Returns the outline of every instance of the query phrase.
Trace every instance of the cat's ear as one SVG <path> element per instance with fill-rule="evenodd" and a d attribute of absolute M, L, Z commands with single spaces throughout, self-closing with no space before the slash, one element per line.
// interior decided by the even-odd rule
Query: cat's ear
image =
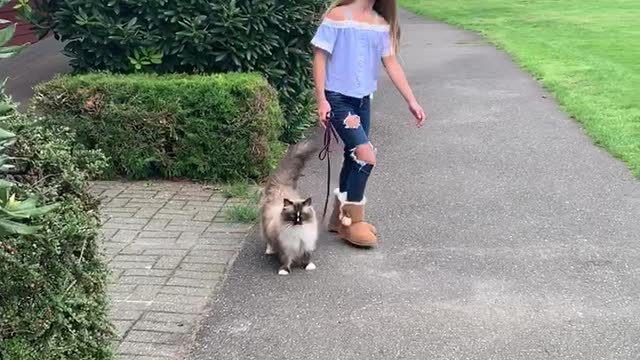
<path fill-rule="evenodd" d="M 288 199 L 285 198 L 284 201 L 284 206 L 287 207 L 295 205 L 293 203 L 293 202 Z"/>
<path fill-rule="evenodd" d="M 303 206 L 311 206 L 312 202 L 312 197 L 307 198 L 303 203 Z"/>

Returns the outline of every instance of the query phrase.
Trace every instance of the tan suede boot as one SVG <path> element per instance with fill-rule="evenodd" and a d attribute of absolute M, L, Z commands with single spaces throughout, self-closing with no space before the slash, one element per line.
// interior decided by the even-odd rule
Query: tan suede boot
<path fill-rule="evenodd" d="M 364 200 L 359 203 L 352 203 L 346 202 L 342 205 L 340 217 L 341 221 L 341 225 L 339 230 L 339 234 L 341 238 L 355 245 L 363 247 L 372 247 L 377 245 L 377 231 L 373 225 L 364 222 Z"/>
<path fill-rule="evenodd" d="M 341 225 L 340 214 L 340 210 L 341 206 L 346 200 L 347 193 L 341 193 L 337 187 L 334 191 L 334 198 L 333 209 L 327 224 L 327 230 L 332 233 L 338 233 Z M 370 228 L 373 233 L 376 233 L 376 229 L 373 225 L 366 223 Z"/>

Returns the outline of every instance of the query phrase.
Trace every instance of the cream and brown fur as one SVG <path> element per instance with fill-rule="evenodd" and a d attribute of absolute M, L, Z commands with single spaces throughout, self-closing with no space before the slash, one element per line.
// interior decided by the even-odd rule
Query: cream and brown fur
<path fill-rule="evenodd" d="M 261 206 L 261 225 L 262 235 L 266 243 L 266 254 L 277 254 L 281 265 L 278 273 L 282 275 L 289 274 L 293 264 L 300 265 L 308 270 L 314 270 L 315 266 L 311 261 L 311 256 L 315 249 L 318 236 L 318 220 L 310 197 L 303 197 L 297 189 L 297 184 L 307 161 L 318 149 L 312 140 L 306 140 L 291 147 L 269 180 L 264 190 Z"/>

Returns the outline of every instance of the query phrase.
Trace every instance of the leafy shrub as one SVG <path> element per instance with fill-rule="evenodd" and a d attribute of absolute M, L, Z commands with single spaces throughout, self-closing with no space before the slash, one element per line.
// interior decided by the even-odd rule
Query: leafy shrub
<path fill-rule="evenodd" d="M 191 75 L 119 75 L 97 74 L 59 77 L 35 88 L 34 102 L 36 110 L 47 115 L 49 126 L 70 126 L 77 132 L 79 141 L 91 148 L 100 149 L 110 156 L 113 172 L 133 178 L 144 178 L 156 176 L 226 181 L 250 178 L 261 179 L 267 175 L 281 154 L 283 146 L 278 140 L 282 126 L 282 115 L 275 90 L 259 75 L 234 73 L 205 76 Z"/>
<path fill-rule="evenodd" d="M 325 8 L 327 0 L 233 0 L 175 0 L 171 1 L 87 0 L 35 0 L 34 10 L 23 6 L 23 14 L 37 25 L 42 35 L 51 29 L 57 37 L 66 42 L 65 53 L 72 58 L 71 65 L 79 71 L 106 70 L 113 72 L 151 71 L 158 73 L 181 72 L 192 73 L 261 72 L 279 92 L 286 123 L 283 140 L 290 142 L 299 138 L 307 126 L 312 123 L 311 62 L 309 44 L 321 11 Z"/>
<path fill-rule="evenodd" d="M 11 23 L 7 20 L 0 18 L 0 25 L 5 26 L 0 31 L 0 59 L 4 59 L 12 57 L 20 53 L 24 49 L 25 45 L 18 45 L 12 46 L 8 45 L 15 33 L 17 26 L 15 23 Z M 3 118 L 9 116 L 8 114 L 12 114 L 15 110 L 15 104 L 12 102 L 10 97 L 6 94 L 4 90 L 6 79 L 0 79 L 0 123 L 2 122 Z M 10 0 L 0 0 L 0 8 L 8 4 Z"/>
<path fill-rule="evenodd" d="M 106 159 L 100 152 L 87 150 L 75 142 L 75 136 L 68 128 L 48 129 L 15 111 L 15 105 L 4 91 L 4 83 L 0 83 L 0 123 L 21 135 L 17 139 L 13 132 L 0 129 L 0 249 L 0 359 L 43 360 L 87 359 L 106 360 L 111 358 L 110 340 L 113 333 L 107 319 L 106 298 L 106 280 L 107 270 L 98 252 L 98 230 L 97 201 L 88 194 L 86 182 L 87 178 L 99 175 L 106 166 Z M 0 31 L 0 58 L 11 57 L 23 47 L 3 47 L 13 35 L 15 25 Z M 51 205 L 38 207 L 36 198 Z M 6 4 L 7 0 L 0 0 L 0 7 Z"/>
<path fill-rule="evenodd" d="M 24 199 L 17 199 L 14 190 L 14 183 L 0 178 L 0 236 L 12 234 L 19 234 L 26 235 L 31 234 L 40 229 L 40 227 L 27 225 L 24 222 L 36 217 L 47 213 L 55 208 L 55 204 L 44 206 L 38 206 L 38 202 L 35 197 L 31 197 Z M 0 128 L 0 174 L 4 174 L 12 170 L 13 166 L 8 163 L 9 157 L 4 154 L 7 148 L 13 144 L 16 136 L 12 133 Z M 4 116 L 0 116 L 0 120 Z"/>
<path fill-rule="evenodd" d="M 0 29 L 0 59 L 12 57 L 22 51 L 25 47 L 25 45 L 17 45 L 9 46 L 8 43 L 13 37 L 15 33 L 17 26 L 14 22 L 9 25 Z M 1 8 L 8 4 L 11 0 L 0 0 L 0 8 Z M 0 25 L 4 25 L 10 21 L 0 18 Z"/>
<path fill-rule="evenodd" d="M 0 330 L 0 358 L 26 360 L 111 359 L 110 341 L 113 333 L 108 321 L 106 289 L 108 271 L 100 254 L 98 203 L 87 191 L 86 179 L 100 174 L 107 164 L 104 156 L 98 151 L 87 150 L 75 142 L 73 132 L 66 128 L 50 129 L 22 115 L 16 114 L 2 122 L 18 135 L 16 141 L 8 150 L 16 165 L 8 177 L 20 199 L 35 195 L 46 204 L 57 203 L 56 208 L 27 224 L 39 226 L 39 230 L 31 234 L 0 234 Z"/>
<path fill-rule="evenodd" d="M 13 182 L 0 178 L 0 236 L 12 234 L 17 234 L 26 235 L 31 234 L 40 229 L 41 227 L 25 224 L 25 222 L 35 217 L 45 214 L 54 209 L 56 205 L 52 204 L 47 206 L 38 206 L 38 200 L 34 197 L 29 197 L 25 199 L 16 199 L 16 195 Z M 7 149 L 14 144 L 16 139 L 15 134 L 0 127 L 0 175 L 5 175 L 11 172 L 15 167 L 10 162 L 13 158 L 6 154 Z M 0 82 L 0 124 L 12 119 L 16 116 L 15 107 L 11 100 L 5 93 L 4 88 L 4 84 Z"/>
<path fill-rule="evenodd" d="M 11 234 L 20 234 L 24 235 L 33 233 L 40 227 L 27 225 L 24 222 L 30 219 L 44 214 L 54 209 L 55 205 L 39 207 L 36 198 L 32 197 L 20 200 L 16 198 L 16 194 L 13 189 L 14 183 L 0 178 L 0 236 Z M 16 46 L 6 46 L 14 35 L 16 28 L 16 24 L 11 24 L 0 30 L 0 58 L 8 58 L 17 55 L 24 47 L 24 45 Z M 14 166 L 8 162 L 13 159 L 5 154 L 7 148 L 13 144 L 15 140 L 14 134 L 0 127 L 0 174 L 4 174 L 12 170 Z M 11 100 L 11 98 L 4 92 L 5 81 L 0 83 L 0 125 L 16 116 L 15 104 Z M 9 0 L 0 0 L 0 8 L 7 4 Z M 8 21 L 0 19 L 0 25 L 5 25 Z"/>

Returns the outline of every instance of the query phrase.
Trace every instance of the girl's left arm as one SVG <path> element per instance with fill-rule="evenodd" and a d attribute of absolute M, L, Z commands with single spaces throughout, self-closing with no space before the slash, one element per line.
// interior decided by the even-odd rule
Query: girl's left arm
<path fill-rule="evenodd" d="M 410 110 L 416 119 L 418 126 L 422 126 L 426 119 L 426 115 L 424 111 L 417 101 L 409 84 L 404 71 L 398 61 L 396 55 L 391 55 L 381 58 L 388 75 L 409 106 Z"/>
<path fill-rule="evenodd" d="M 386 72 L 407 103 L 407 104 L 418 103 L 407 80 L 404 72 L 395 55 L 390 55 L 382 58 L 382 59 Z"/>

